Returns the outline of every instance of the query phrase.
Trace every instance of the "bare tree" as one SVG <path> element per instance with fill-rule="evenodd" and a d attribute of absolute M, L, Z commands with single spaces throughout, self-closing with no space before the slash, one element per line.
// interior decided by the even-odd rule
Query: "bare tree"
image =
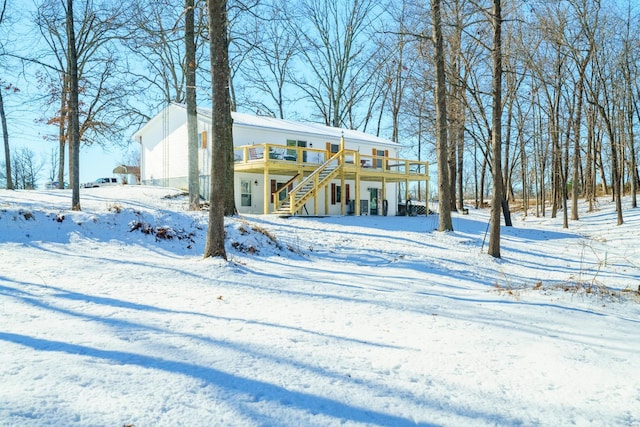
<path fill-rule="evenodd" d="M 450 92 L 448 106 L 450 112 L 448 115 L 450 122 L 451 136 L 449 146 L 449 171 L 451 202 L 451 208 L 455 211 L 457 207 L 464 209 L 463 178 L 465 135 L 465 124 L 466 108 L 465 104 L 466 74 L 463 68 L 463 36 L 466 25 L 465 8 L 466 1 L 459 0 L 451 3 L 451 13 L 453 24 L 449 39 L 450 52 L 448 64 L 448 69 Z M 456 201 L 456 187 L 458 192 Z"/>
<path fill-rule="evenodd" d="M 467 70 L 471 70 L 464 81 L 466 88 L 466 95 L 463 99 L 465 103 L 466 121 L 465 131 L 472 139 L 474 143 L 474 175 L 476 183 L 476 208 L 484 205 L 485 185 L 487 169 L 491 169 L 491 143 L 492 137 L 490 117 L 490 99 L 485 95 L 488 91 L 485 87 L 491 83 L 486 81 L 487 67 L 485 63 L 485 56 L 483 47 L 481 43 L 476 42 L 473 51 L 462 57 L 464 66 Z M 486 36 L 484 28 L 478 28 L 478 38 Z M 480 163 L 479 178 L 477 168 Z"/>
<path fill-rule="evenodd" d="M 48 177 L 49 181 L 56 181 L 57 178 L 59 178 L 59 173 L 58 169 L 59 165 L 58 161 L 59 155 L 58 148 L 56 147 L 51 149 L 47 158 L 47 161 L 49 165 L 49 173 Z M 58 188 L 64 188 L 64 181 L 58 181 Z"/>
<path fill-rule="evenodd" d="M 626 114 L 625 120 L 626 136 L 626 144 L 628 148 L 628 162 L 630 174 L 631 208 L 637 208 L 638 173 L 635 141 L 634 122 L 636 99 L 634 98 L 635 86 L 634 82 L 638 76 L 638 66 L 637 68 L 638 57 L 636 51 L 633 47 L 640 41 L 636 38 L 632 38 L 633 32 L 631 28 L 632 17 L 631 14 L 631 1 L 629 1 L 627 7 L 627 13 L 625 21 L 625 33 L 622 41 L 623 45 L 622 62 L 621 66 L 624 79 L 625 105 L 624 109 Z"/>
<path fill-rule="evenodd" d="M 33 189 L 37 188 L 37 183 L 41 171 L 44 165 L 44 162 L 36 160 L 35 152 L 27 147 L 22 147 L 13 151 L 11 158 L 12 158 L 12 165 L 11 169 L 12 173 L 12 180 L 15 189 Z"/>
<path fill-rule="evenodd" d="M 202 65 L 208 63 L 206 9 L 206 0 L 195 0 L 192 8 L 187 10 L 184 3 L 167 0 L 148 0 L 144 2 L 134 2 L 129 6 L 132 10 L 131 35 L 121 41 L 130 51 L 130 62 L 136 61 L 128 68 L 128 74 L 134 77 L 136 92 L 144 94 L 143 101 L 151 111 L 156 110 L 172 102 L 186 103 L 187 71 L 185 57 L 186 46 L 182 21 L 188 11 L 194 13 L 195 70 L 199 84 L 196 88 L 197 93 L 204 99 L 208 99 L 210 95 L 207 91 L 209 87 L 208 67 Z"/>
<path fill-rule="evenodd" d="M 0 124 L 2 127 L 2 132 L 4 148 L 5 162 L 5 179 L 6 189 L 13 189 L 13 186 L 11 170 L 11 157 L 7 124 L 2 88 L 0 86 Z M 0 10 L 0 28 L 4 24 L 7 7 L 7 1 L 3 0 Z M 12 89 L 12 85 L 8 85 L 8 89 Z"/>
<path fill-rule="evenodd" d="M 617 213 L 617 225 L 623 225 L 622 200 L 622 177 L 621 166 L 624 153 L 620 139 L 620 133 L 624 131 L 618 125 L 618 118 L 622 111 L 621 102 L 625 102 L 624 91 L 620 87 L 619 82 L 624 80 L 619 61 L 621 55 L 615 39 L 605 32 L 600 32 L 598 42 L 602 48 L 594 53 L 592 66 L 593 80 L 588 87 L 587 101 L 593 106 L 598 113 L 604 125 L 604 130 L 609 141 L 611 166 L 610 170 L 611 176 L 611 185 Z"/>
<path fill-rule="evenodd" d="M 194 9 L 194 0 L 185 0 L 185 62 L 184 67 L 186 71 L 186 105 L 188 137 L 188 172 L 189 210 L 199 210 L 200 206 L 198 151 L 199 146 L 198 135 L 197 109 L 196 90 L 196 49 L 194 25 L 195 25 L 194 18 L 195 14 Z"/>
<path fill-rule="evenodd" d="M 233 145 L 231 105 L 229 90 L 230 73 L 228 53 L 227 14 L 227 0 L 208 0 L 208 6 L 212 91 L 212 150 L 209 223 L 204 257 L 219 257 L 226 259 L 224 222 L 225 210 L 226 170 L 229 159 L 228 153 Z"/>
<path fill-rule="evenodd" d="M 501 36 L 502 22 L 501 0 L 493 0 L 493 6 L 491 14 L 493 31 L 493 49 L 492 53 L 493 61 L 493 81 L 492 96 L 493 100 L 492 117 L 492 129 L 493 189 L 490 222 L 490 236 L 488 248 L 488 254 L 497 258 L 501 258 L 500 247 L 500 214 L 502 209 L 503 191 L 503 183 L 501 162 L 502 114 L 502 40 Z"/>
<path fill-rule="evenodd" d="M 432 55 L 434 44 L 432 38 L 425 35 L 420 37 L 417 43 L 416 55 L 419 59 L 409 75 L 404 99 L 406 120 L 399 121 L 406 135 L 403 142 L 404 148 L 413 151 L 419 161 L 427 158 L 429 149 L 426 145 L 434 140 L 428 136 L 434 131 L 435 103 L 435 94 L 433 77 L 434 73 Z M 418 182 L 417 193 L 417 198 L 422 201 L 422 188 Z M 427 195 L 425 190 L 425 200 Z"/>
<path fill-rule="evenodd" d="M 14 188 L 12 180 L 11 165 L 11 157 L 9 141 L 9 137 L 5 109 L 4 104 L 4 100 L 2 92 L 4 90 L 0 86 L 0 123 L 2 127 L 2 133 L 4 146 L 5 162 L 5 178 L 6 189 L 10 190 Z M 7 88 L 11 88 L 10 84 Z M 3 12 L 4 14 L 4 7 Z"/>
<path fill-rule="evenodd" d="M 448 152 L 447 135 L 447 112 L 446 95 L 445 68 L 440 0 L 432 0 L 431 5 L 433 24 L 433 39 L 435 47 L 436 93 L 436 141 L 438 176 L 439 208 L 439 231 L 453 231 L 451 215 L 451 200 L 449 180 Z"/>
<path fill-rule="evenodd" d="M 246 19 L 236 24 L 232 48 L 236 51 L 235 58 L 236 65 L 244 83 L 246 94 L 242 101 L 246 107 L 251 108 L 256 114 L 277 117 L 282 119 L 286 118 L 285 108 L 291 103 L 296 101 L 292 85 L 293 77 L 293 64 L 298 53 L 298 46 L 287 16 L 287 2 L 282 3 L 261 5 L 259 10 L 247 15 Z"/>
<path fill-rule="evenodd" d="M 371 0 L 351 0 L 338 2 L 330 0 L 301 0 L 298 15 L 290 19 L 301 25 L 295 28 L 295 33 L 307 72 L 296 76 L 295 83 L 304 93 L 326 125 L 340 127 L 347 124 L 347 118 L 368 86 L 371 69 L 368 65 L 373 56 L 367 32 L 372 26 L 372 12 L 377 3 Z"/>
<path fill-rule="evenodd" d="M 571 220 L 579 220 L 578 207 L 580 158 L 581 148 L 581 137 L 583 106 L 587 68 L 591 60 L 595 47 L 593 31 L 597 27 L 599 8 L 599 4 L 595 4 L 593 9 L 589 8 L 590 0 L 574 0 L 572 5 L 578 22 L 578 32 L 574 38 L 568 41 L 572 47 L 571 55 L 578 67 L 578 77 L 576 93 L 577 101 L 574 124 L 574 149 L 572 163 Z M 582 40 L 586 41 L 586 46 L 581 43 Z"/>
<path fill-rule="evenodd" d="M 420 130 L 416 131 L 415 120 L 411 110 L 416 107 L 415 103 L 423 94 L 415 86 L 420 86 L 422 90 L 425 84 L 433 86 L 430 81 L 425 82 L 421 67 L 428 65 L 420 51 L 426 40 L 423 34 L 415 34 L 412 29 L 421 26 L 420 22 L 428 18 L 418 6 L 410 0 L 402 0 L 396 4 L 392 2 L 387 9 L 390 20 L 385 20 L 385 25 L 377 37 L 373 41 L 377 47 L 373 62 L 370 66 L 376 68 L 371 73 L 372 88 L 363 100 L 367 105 L 367 111 L 362 130 L 366 131 L 370 123 L 375 124 L 376 128 L 375 135 L 381 135 L 385 122 L 391 121 L 391 141 L 402 143 L 401 131 L 408 135 L 419 134 Z M 417 96 L 412 99 L 409 93 L 413 90 Z M 375 113 L 378 119 L 373 121 Z"/>
<path fill-rule="evenodd" d="M 70 18 L 74 21 L 74 47 L 76 52 L 74 61 L 78 78 L 78 102 L 79 140 L 82 145 L 98 144 L 103 145 L 117 143 L 124 144 L 129 142 L 127 130 L 134 120 L 127 102 L 130 94 L 127 80 L 123 78 L 120 67 L 120 59 L 116 54 L 115 43 L 124 36 L 121 32 L 123 10 L 121 6 L 111 8 L 111 3 L 96 3 L 86 0 L 80 3 L 81 8 L 75 9 L 73 17 L 67 17 L 67 8 L 61 1 L 46 0 L 37 8 L 36 23 L 48 48 L 48 52 L 42 52 L 44 59 L 33 60 L 44 66 L 40 76 L 40 83 L 48 86 L 50 105 L 59 105 L 59 109 L 46 122 L 59 127 L 58 137 L 60 150 L 59 182 L 63 180 L 65 147 L 71 140 L 69 133 L 73 131 L 70 120 L 71 87 L 70 50 L 68 24 Z M 69 161 L 70 179 L 73 175 L 74 161 Z M 72 148 L 69 144 L 69 158 L 73 158 Z"/>
<path fill-rule="evenodd" d="M 68 45 L 67 52 L 67 67 L 69 78 L 69 112 L 70 114 L 69 137 L 71 153 L 70 159 L 70 179 L 72 186 L 72 210 L 81 210 L 80 201 L 79 161 L 80 139 L 79 107 L 78 66 L 78 59 L 74 25 L 73 0 L 67 0 L 66 15 L 66 28 Z"/>

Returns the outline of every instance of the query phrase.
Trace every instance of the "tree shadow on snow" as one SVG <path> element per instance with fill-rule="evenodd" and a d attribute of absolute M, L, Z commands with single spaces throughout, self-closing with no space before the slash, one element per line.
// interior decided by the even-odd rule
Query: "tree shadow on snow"
<path fill-rule="evenodd" d="M 288 407 L 303 411 L 313 415 L 322 415 L 340 420 L 378 425 L 404 427 L 415 426 L 430 427 L 436 424 L 417 423 L 413 420 L 373 410 L 358 407 L 333 399 L 299 391 L 289 390 L 282 386 L 259 380 L 241 377 L 213 368 L 175 360 L 171 360 L 123 351 L 103 350 L 87 346 L 37 338 L 15 333 L 0 332 L 0 340 L 31 348 L 37 351 L 63 352 L 70 355 L 102 359 L 114 363 L 125 365 L 133 365 L 145 368 L 157 369 L 198 379 L 213 387 L 226 389 L 228 403 L 233 402 L 237 405 L 243 405 L 245 414 L 252 412 L 252 404 L 266 401 L 277 404 L 284 413 Z M 451 408 L 446 408 L 455 413 L 474 419 L 484 419 L 500 425 L 523 425 L 522 420 L 510 419 L 494 414 Z M 443 410 L 439 401 L 428 402 L 436 410 Z M 253 414 L 257 421 L 263 421 L 265 417 L 261 414 Z M 238 399 L 237 393 L 244 395 L 246 399 Z"/>

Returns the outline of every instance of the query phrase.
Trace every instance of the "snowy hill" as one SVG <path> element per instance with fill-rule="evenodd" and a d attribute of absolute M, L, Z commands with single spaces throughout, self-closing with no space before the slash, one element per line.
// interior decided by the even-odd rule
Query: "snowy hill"
<path fill-rule="evenodd" d="M 470 216 L 454 216 L 454 233 L 436 233 L 437 217 L 332 217 L 322 218 L 255 216 L 226 219 L 228 261 L 203 258 L 207 212 L 186 212 L 187 199 L 175 189 L 126 186 L 81 190 L 82 212 L 69 211 L 71 191 L 0 191 L 0 379 L 0 426 L 352 426 L 581 425 L 640 426 L 640 248 L 640 210 L 625 209 L 625 224 L 616 228 L 613 205 L 603 200 L 595 213 L 581 212 L 581 220 L 562 230 L 560 218 L 514 217 L 514 227 L 502 229 L 502 260 L 486 255 L 485 235 L 489 212 L 470 210 Z"/>

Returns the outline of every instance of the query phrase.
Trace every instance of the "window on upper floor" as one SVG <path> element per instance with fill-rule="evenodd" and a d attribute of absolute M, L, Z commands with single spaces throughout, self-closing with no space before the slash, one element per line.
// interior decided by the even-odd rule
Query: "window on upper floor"
<path fill-rule="evenodd" d="M 302 161 L 306 163 L 307 151 L 305 150 L 300 150 L 296 148 L 301 147 L 307 147 L 307 141 L 288 139 L 286 142 L 287 147 L 293 147 L 288 149 L 284 157 L 285 160 L 291 160 L 293 161 L 298 160 L 298 156 L 299 156 L 301 152 L 303 157 Z"/>

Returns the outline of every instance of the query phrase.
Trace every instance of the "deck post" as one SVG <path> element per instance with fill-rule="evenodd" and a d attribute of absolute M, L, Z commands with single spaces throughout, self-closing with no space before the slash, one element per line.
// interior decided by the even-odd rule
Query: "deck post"
<path fill-rule="evenodd" d="M 265 167 L 263 174 L 263 183 L 264 187 L 263 194 L 264 201 L 263 202 L 263 212 L 265 215 L 269 213 L 270 193 L 270 189 L 269 174 L 268 167 Z"/>
<path fill-rule="evenodd" d="M 425 183 L 426 186 L 425 191 L 425 216 L 428 216 L 429 214 L 429 180 L 427 179 Z"/>
<path fill-rule="evenodd" d="M 340 175 L 340 184 L 341 192 L 340 203 L 341 215 L 344 216 L 346 212 L 345 211 L 346 204 L 345 202 L 346 198 L 345 179 L 345 172 L 344 168 L 345 162 L 345 148 L 344 133 L 342 133 L 340 141 L 340 148 L 341 152 L 340 161 L 341 168 Z"/>
<path fill-rule="evenodd" d="M 384 216 L 384 202 L 386 199 L 386 179 L 383 175 L 382 180 L 381 196 L 380 198 L 381 202 L 380 203 L 381 209 Z M 387 205 L 387 211 L 388 209 L 388 203 Z"/>
<path fill-rule="evenodd" d="M 355 192 L 354 215 L 360 216 L 360 184 L 361 186 L 360 174 L 361 168 L 359 151 L 356 155 L 355 165 L 356 169 L 355 180 Z"/>
<path fill-rule="evenodd" d="M 406 179 L 405 182 L 405 205 L 406 207 L 406 203 L 409 198 L 409 183 L 410 183 L 409 179 Z M 407 214 L 408 216 L 408 213 Z"/>

